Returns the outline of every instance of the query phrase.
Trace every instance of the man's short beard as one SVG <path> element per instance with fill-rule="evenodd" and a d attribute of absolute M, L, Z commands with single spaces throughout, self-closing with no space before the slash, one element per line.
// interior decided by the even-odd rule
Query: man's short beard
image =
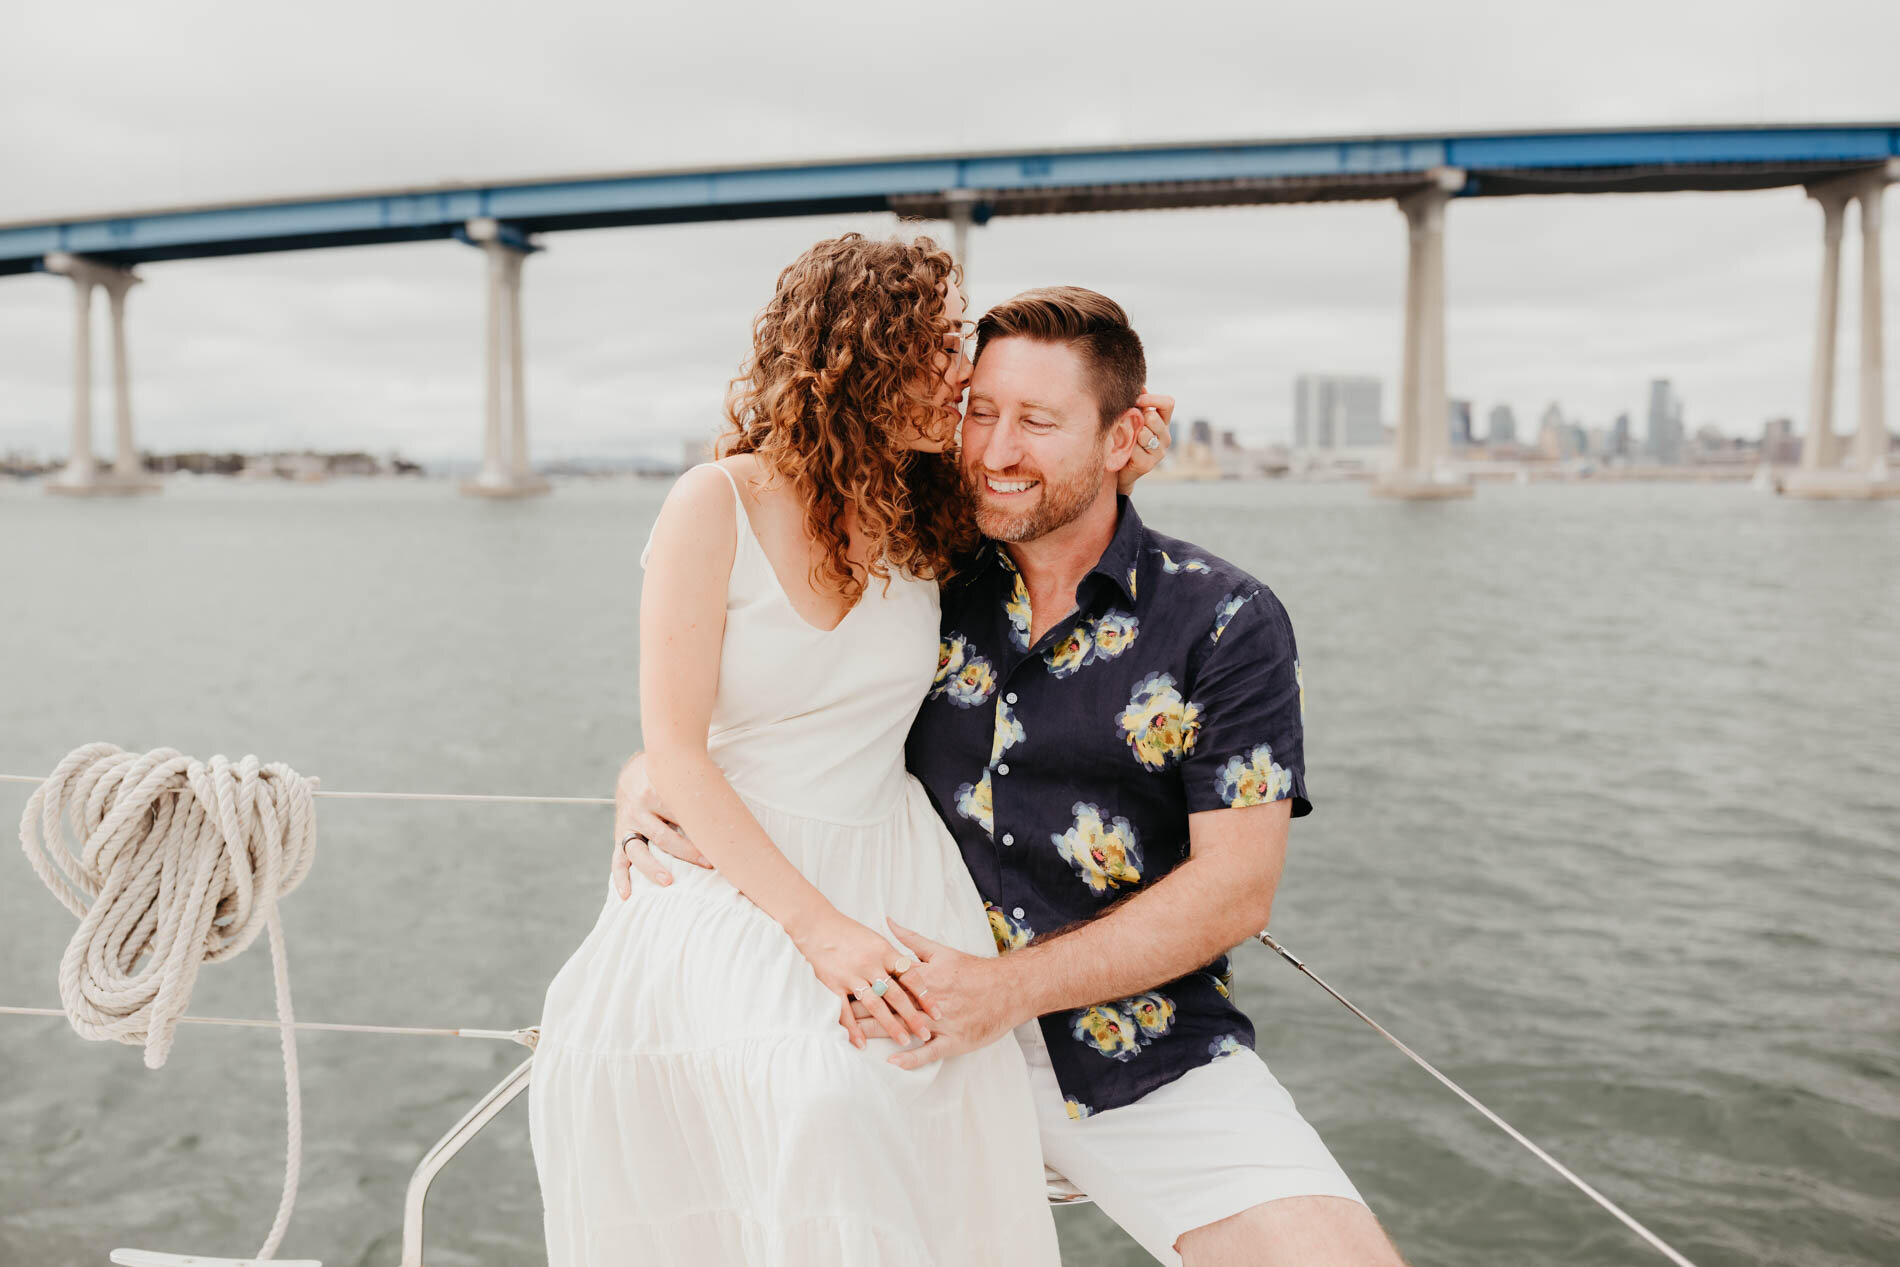
<path fill-rule="evenodd" d="M 1034 509 L 1014 515 L 996 512 L 984 504 L 985 474 L 980 468 L 971 470 L 968 477 L 969 490 L 976 504 L 977 526 L 985 537 L 1003 542 L 1020 543 L 1038 539 L 1072 522 L 1088 510 L 1100 492 L 1103 475 L 1100 463 L 1105 447 L 1105 433 L 1100 436 L 1086 468 L 1073 479 L 1057 483 L 1045 477 L 1041 480 L 1041 494 Z"/>

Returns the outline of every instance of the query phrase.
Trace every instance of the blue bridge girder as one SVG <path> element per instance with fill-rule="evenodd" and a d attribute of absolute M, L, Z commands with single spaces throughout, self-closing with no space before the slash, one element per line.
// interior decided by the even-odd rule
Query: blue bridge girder
<path fill-rule="evenodd" d="M 493 218 L 512 234 L 724 220 L 870 212 L 947 219 L 952 190 L 975 195 L 976 222 L 1002 216 L 1397 198 L 1424 186 L 1436 168 L 1467 173 L 1459 197 L 1760 189 L 1802 185 L 1876 167 L 1900 155 L 1900 122 L 1862 124 L 1682 127 L 1353 137 L 1040 150 L 606 174 L 229 203 L 0 224 L 0 275 L 39 271 L 48 253 L 63 252 L 122 267 L 145 262 L 452 238 L 472 219 Z"/>

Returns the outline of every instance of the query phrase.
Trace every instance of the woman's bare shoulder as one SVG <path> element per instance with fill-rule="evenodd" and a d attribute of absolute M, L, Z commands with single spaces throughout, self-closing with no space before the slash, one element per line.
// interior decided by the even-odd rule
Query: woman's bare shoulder
<path fill-rule="evenodd" d="M 775 491 L 782 493 L 784 489 L 775 489 L 775 483 L 771 478 L 771 471 L 757 454 L 744 453 L 727 456 L 707 465 L 716 465 L 732 476 L 741 492 L 743 500 L 749 505 L 763 504 L 769 501 Z"/>
<path fill-rule="evenodd" d="M 755 528 L 774 537 L 783 534 L 803 536 L 803 505 L 796 490 L 788 480 L 782 479 L 759 455 L 747 453 L 721 458 L 715 463 L 734 477 Z"/>
<path fill-rule="evenodd" d="M 707 562 L 719 557 L 731 559 L 735 541 L 734 492 L 731 482 L 708 462 L 686 470 L 670 489 L 656 519 L 650 548 L 663 554 Z"/>

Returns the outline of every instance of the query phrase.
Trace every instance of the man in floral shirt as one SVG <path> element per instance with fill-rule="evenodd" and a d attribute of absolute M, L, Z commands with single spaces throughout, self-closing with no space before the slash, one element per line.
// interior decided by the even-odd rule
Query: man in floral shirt
<path fill-rule="evenodd" d="M 911 730 L 906 760 L 950 828 L 988 909 L 999 957 L 967 956 L 892 924 L 919 960 L 905 984 L 928 989 L 934 1037 L 890 1058 L 907 1068 L 983 1045 L 1013 1029 L 1029 1063 L 1045 1158 L 1162 1262 L 1391 1266 L 1401 1261 L 1353 1186 L 1253 1049 L 1254 1027 L 1232 1002 L 1227 951 L 1267 925 L 1291 819 L 1309 812 L 1302 747 L 1303 690 L 1293 631 L 1281 602 L 1254 577 L 1192 545 L 1148 530 L 1115 484 L 1140 435 L 1145 358 L 1121 308 L 1097 293 L 1070 287 L 1025 292 L 981 319 L 961 459 L 985 545 L 944 591 L 938 677 Z M 633 821 L 671 852 L 691 852 L 645 812 Z M 634 851 L 643 872 L 660 864 Z"/>

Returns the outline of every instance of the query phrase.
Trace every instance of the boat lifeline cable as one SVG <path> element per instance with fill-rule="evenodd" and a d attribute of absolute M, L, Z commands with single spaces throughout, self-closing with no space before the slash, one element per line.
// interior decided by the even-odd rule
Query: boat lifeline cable
<path fill-rule="evenodd" d="M 285 1070 L 287 1131 L 285 1180 L 275 1221 L 255 1259 L 270 1260 L 283 1238 L 295 1201 L 301 1153 L 301 1109 L 293 1017 L 278 901 L 301 884 L 313 863 L 315 835 L 313 794 L 316 782 L 279 763 L 263 765 L 250 754 L 235 763 L 220 754 L 203 763 L 167 747 L 136 755 L 107 742 L 74 748 L 32 794 L 21 818 L 21 844 L 40 879 L 81 921 L 62 958 L 59 973 L 60 998 L 72 1027 L 84 1038 L 143 1045 L 148 1069 L 164 1065 L 201 965 L 239 955 L 263 931 L 269 936 Z"/>
<path fill-rule="evenodd" d="M 1424 1059 L 1311 970 L 1304 961 L 1286 948 L 1268 931 L 1264 930 L 1255 937 L 1310 979 L 1448 1089 L 1452 1091 L 1496 1126 L 1633 1231 L 1678 1267 L 1696 1267 L 1686 1257 L 1523 1134 Z"/>
<path fill-rule="evenodd" d="M 1678 1267 L 1694 1267 L 1690 1260 L 1515 1128 L 1424 1059 L 1311 970 L 1305 961 L 1288 950 L 1267 930 L 1255 938 L 1282 957 L 1428 1073 L 1546 1165 L 1620 1221 Z M 285 1198 L 272 1236 L 280 1238 L 294 1197 L 297 1142 L 300 1132 L 295 1079 L 295 1056 L 291 1034 L 298 1025 L 290 1016 L 287 979 L 283 966 L 281 931 L 276 925 L 273 897 L 268 917 L 278 982 L 279 1028 L 284 1032 L 287 1085 L 292 1140 L 286 1178 Z M 400 800 L 588 805 L 612 806 L 612 798 L 438 793 L 316 791 L 317 779 L 298 776 L 281 765 L 262 769 L 261 774 L 299 780 L 305 802 L 314 797 Z M 108 744 L 94 744 L 71 753 L 50 778 L 43 780 L 30 775 L 0 774 L 0 781 L 39 785 L 22 818 L 22 839 L 38 873 L 75 912 L 84 916 L 83 904 L 78 904 L 62 890 L 35 851 L 34 843 L 28 839 L 31 821 L 47 789 L 79 783 L 67 767 L 83 765 L 92 754 L 117 755 L 123 760 L 138 760 Z M 536 1033 L 533 1028 L 510 1031 L 466 1030 L 426 1030 L 364 1025 L 313 1026 L 309 1028 L 357 1029 L 365 1031 L 512 1039 L 532 1047 Z M 171 1016 L 173 1022 L 190 1020 L 227 1025 L 261 1025 L 269 1022 L 223 1018 L 194 1018 L 182 1016 L 183 1002 Z M 187 761 L 187 772 L 194 763 L 167 748 L 148 753 L 146 757 Z M 302 868 L 275 896 L 281 896 L 293 889 L 309 866 L 307 845 Z M 58 815 L 56 808 L 41 809 L 49 835 L 55 834 Z M 0 1013 L 34 1015 L 46 1014 L 44 1009 L 0 1006 Z M 122 1041 L 139 1041 L 137 1036 L 87 1033 L 87 1037 L 120 1037 Z M 103 816 L 89 813 L 87 821 L 104 828 Z M 213 757 L 212 764 L 230 765 L 221 757 Z M 62 997 L 65 997 L 65 972 L 62 968 Z M 148 1046 L 148 1064 L 162 1063 L 163 1056 L 153 1063 Z M 254 758 L 247 757 L 244 762 L 256 769 Z M 275 1247 L 276 1240 L 267 1242 L 266 1252 Z M 99 892 L 98 884 L 81 891 Z M 244 946 L 238 945 L 227 953 L 234 954 Z M 74 945 L 81 944 L 82 936 L 76 935 Z M 256 936 L 254 929 L 244 944 Z M 304 816 L 313 826 L 313 816 Z M 67 860 L 57 859 L 63 868 Z M 75 794 L 67 799 L 82 799 Z"/>

